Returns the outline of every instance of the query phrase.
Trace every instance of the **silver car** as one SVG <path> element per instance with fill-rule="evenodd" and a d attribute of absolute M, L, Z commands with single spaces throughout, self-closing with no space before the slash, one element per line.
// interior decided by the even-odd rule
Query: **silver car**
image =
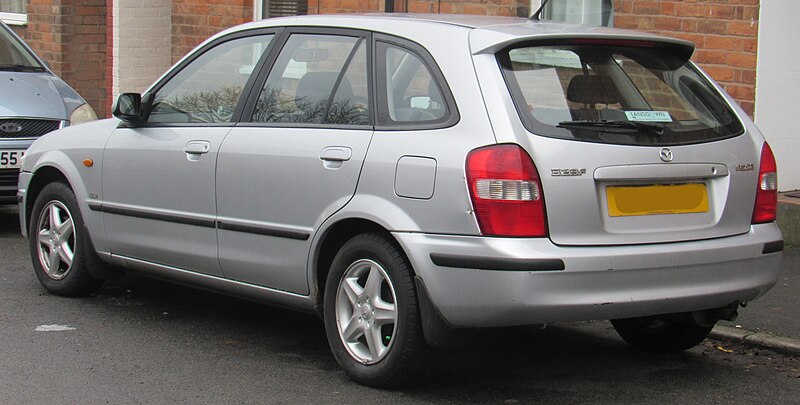
<path fill-rule="evenodd" d="M 463 329 L 610 318 L 623 339 L 641 349 L 676 353 L 699 344 L 719 319 L 735 319 L 739 306 L 764 294 L 776 282 L 784 244 L 775 221 L 777 202 L 776 163 L 764 137 L 732 99 L 691 61 L 692 43 L 635 32 L 506 18 L 428 15 L 326 16 L 272 19 L 238 26 L 210 38 L 173 67 L 144 94 L 122 94 L 115 105 L 114 118 L 58 131 L 36 141 L 29 150 L 19 182 L 21 227 L 28 235 L 35 273 L 45 288 L 56 295 L 87 295 L 125 268 L 232 295 L 318 314 L 324 321 L 330 347 L 338 363 L 359 383 L 383 387 L 403 383 L 421 364 L 424 345 L 446 345 Z"/>
<path fill-rule="evenodd" d="M 37 137 L 54 130 L 67 126 L 96 119 L 94 111 L 76 92 L 50 70 L 10 28 L 0 21 L 0 204 L 17 204 L 17 182 L 21 162 L 26 150 Z"/>

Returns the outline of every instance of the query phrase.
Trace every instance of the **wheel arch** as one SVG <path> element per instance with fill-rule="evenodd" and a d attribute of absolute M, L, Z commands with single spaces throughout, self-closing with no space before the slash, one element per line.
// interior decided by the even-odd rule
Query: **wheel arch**
<path fill-rule="evenodd" d="M 74 188 L 69 181 L 65 174 L 60 170 L 53 166 L 47 165 L 40 167 L 35 171 L 27 188 L 24 211 L 26 220 L 25 227 L 29 226 L 31 219 L 32 210 L 36 200 L 44 187 L 51 183 L 58 181 L 62 181 L 74 190 Z"/>
<path fill-rule="evenodd" d="M 407 254 L 399 243 L 387 228 L 380 224 L 368 219 L 357 217 L 350 217 L 337 220 L 325 229 L 319 238 L 312 259 L 311 292 L 315 299 L 317 311 L 320 315 L 324 299 L 325 285 L 330 268 L 334 258 L 343 245 L 352 238 L 360 234 L 372 232 L 381 233 L 388 237 L 405 256 L 408 261 Z M 409 267 L 414 271 L 409 260 Z"/>
<path fill-rule="evenodd" d="M 68 185 L 75 194 L 84 224 L 88 230 L 94 245 L 95 250 L 100 253 L 108 252 L 105 241 L 104 228 L 100 212 L 93 211 L 89 205 L 89 191 L 91 187 L 93 193 L 100 193 L 93 190 L 100 188 L 100 165 L 96 164 L 90 168 L 84 168 L 92 171 L 82 172 L 69 155 L 62 150 L 51 150 L 39 156 L 26 189 L 24 203 L 26 226 L 30 223 L 30 216 L 37 197 L 43 188 L 48 184 L 54 181 L 61 181 Z M 86 184 L 87 180 L 92 184 Z"/>

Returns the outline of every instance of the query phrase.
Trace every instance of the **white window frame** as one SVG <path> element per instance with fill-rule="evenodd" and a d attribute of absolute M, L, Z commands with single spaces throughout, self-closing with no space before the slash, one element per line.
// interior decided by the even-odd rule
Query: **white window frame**
<path fill-rule="evenodd" d="M 28 22 L 27 14 L 21 13 L 0 12 L 0 20 L 1 20 L 8 25 L 26 25 Z"/>
<path fill-rule="evenodd" d="M 258 21 L 264 19 L 264 15 L 263 0 L 254 0 L 253 5 L 254 9 L 253 16 L 254 21 Z"/>

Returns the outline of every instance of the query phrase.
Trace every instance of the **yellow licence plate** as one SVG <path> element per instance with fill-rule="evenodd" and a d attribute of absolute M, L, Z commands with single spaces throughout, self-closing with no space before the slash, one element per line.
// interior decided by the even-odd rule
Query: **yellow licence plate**
<path fill-rule="evenodd" d="M 606 188 L 609 216 L 613 217 L 670 214 L 700 213 L 709 211 L 709 205 L 706 184 L 694 184 L 668 185 L 658 185 L 631 187 L 621 187 L 615 186 Z"/>

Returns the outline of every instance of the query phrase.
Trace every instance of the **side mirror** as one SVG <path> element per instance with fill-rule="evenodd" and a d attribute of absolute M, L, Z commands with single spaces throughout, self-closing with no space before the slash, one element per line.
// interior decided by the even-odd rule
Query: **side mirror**
<path fill-rule="evenodd" d="M 142 96 L 138 93 L 121 93 L 118 97 L 113 107 L 113 116 L 127 123 L 135 125 L 142 121 Z"/>

